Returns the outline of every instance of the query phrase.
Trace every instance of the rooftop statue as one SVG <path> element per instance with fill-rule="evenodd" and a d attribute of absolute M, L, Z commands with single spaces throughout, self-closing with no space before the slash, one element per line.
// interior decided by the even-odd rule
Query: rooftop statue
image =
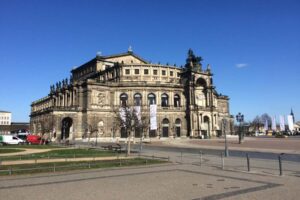
<path fill-rule="evenodd" d="M 193 51 L 191 50 L 193 49 L 189 49 L 188 54 L 188 58 L 186 59 L 186 63 L 185 68 L 188 68 L 186 69 L 191 70 L 197 72 L 201 72 L 202 70 L 202 66 L 201 61 L 203 61 L 202 57 L 195 56 Z"/>

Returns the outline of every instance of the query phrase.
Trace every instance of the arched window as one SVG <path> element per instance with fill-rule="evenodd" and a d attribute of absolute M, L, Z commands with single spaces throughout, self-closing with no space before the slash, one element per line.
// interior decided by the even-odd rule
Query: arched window
<path fill-rule="evenodd" d="M 180 137 L 181 135 L 181 121 L 178 117 L 175 121 L 175 129 L 176 137 Z"/>
<path fill-rule="evenodd" d="M 128 95 L 125 93 L 124 93 L 120 95 L 120 102 L 121 106 L 126 106 L 127 104 L 128 99 Z"/>
<path fill-rule="evenodd" d="M 164 107 L 168 107 L 169 102 L 168 101 L 168 95 L 164 93 L 164 94 L 161 95 L 161 106 Z"/>
<path fill-rule="evenodd" d="M 174 97 L 174 107 L 180 107 L 180 96 L 177 94 L 175 94 Z"/>
<path fill-rule="evenodd" d="M 162 137 L 168 137 L 169 135 L 169 121 L 166 117 L 164 120 L 163 118 L 162 125 Z"/>
<path fill-rule="evenodd" d="M 207 84 L 205 79 L 201 78 L 198 78 L 196 82 L 196 85 L 197 87 L 200 86 L 204 88 L 206 88 Z"/>
<path fill-rule="evenodd" d="M 156 98 L 155 94 L 151 93 L 148 95 L 148 103 L 149 105 L 156 104 Z"/>
<path fill-rule="evenodd" d="M 134 96 L 134 105 L 137 106 L 141 106 L 142 104 L 142 95 L 138 93 L 137 92 Z"/>

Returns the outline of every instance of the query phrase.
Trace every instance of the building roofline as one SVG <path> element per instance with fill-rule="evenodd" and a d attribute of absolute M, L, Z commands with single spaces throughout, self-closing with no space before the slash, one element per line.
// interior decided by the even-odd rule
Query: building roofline
<path fill-rule="evenodd" d="M 136 58 L 142 61 L 146 64 L 149 64 L 149 62 L 136 54 L 132 52 L 127 52 L 123 53 L 115 54 L 104 56 L 102 56 L 98 55 L 94 58 L 83 64 L 78 67 L 75 68 L 71 70 L 71 72 L 76 71 L 79 69 L 81 69 L 85 67 L 85 66 L 90 64 L 94 62 L 99 60 L 101 61 L 105 61 L 105 59 L 115 58 L 125 56 L 131 55 Z M 107 62 L 109 62 L 108 60 Z"/>
<path fill-rule="evenodd" d="M 130 51 L 128 51 L 128 52 L 116 54 L 114 54 L 106 56 L 97 56 L 104 59 L 106 59 L 119 57 L 131 55 L 134 57 L 135 57 L 140 60 L 146 63 L 150 63 L 149 62 L 138 55 Z"/>
<path fill-rule="evenodd" d="M 0 109 L 0 113 L 10 113 L 12 112 L 1 110 Z"/>

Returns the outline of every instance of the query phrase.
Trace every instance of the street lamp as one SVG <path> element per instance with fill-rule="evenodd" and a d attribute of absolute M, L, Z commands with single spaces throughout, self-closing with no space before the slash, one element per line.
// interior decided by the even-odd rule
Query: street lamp
<path fill-rule="evenodd" d="M 225 119 L 222 119 L 222 127 L 225 139 L 225 157 L 228 157 L 229 155 L 228 147 L 227 143 L 226 128 L 226 123 L 227 123 Z"/>
<path fill-rule="evenodd" d="M 243 123 L 244 119 L 244 115 L 243 115 L 239 112 L 237 116 L 236 114 L 236 119 L 238 123 L 239 121 L 239 144 L 241 144 L 243 139 L 243 134 L 241 130 L 241 124 Z"/>

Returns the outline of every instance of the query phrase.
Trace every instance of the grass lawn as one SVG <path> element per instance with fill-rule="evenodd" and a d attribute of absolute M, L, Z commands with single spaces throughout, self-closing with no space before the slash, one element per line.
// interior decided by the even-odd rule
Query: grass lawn
<path fill-rule="evenodd" d="M 49 158 L 49 159 L 54 158 L 66 158 L 93 157 L 98 157 L 113 156 L 117 156 L 117 153 L 113 151 L 107 151 L 95 149 L 87 149 L 69 148 L 65 148 L 61 149 L 54 149 L 50 151 L 41 153 L 29 154 L 25 155 L 7 156 L 0 157 L 1 160 L 27 160 Z"/>
<path fill-rule="evenodd" d="M 133 159 L 122 160 L 102 161 L 80 162 L 65 162 L 51 163 L 29 164 L 20 165 L 6 166 L 1 166 L 0 171 L 0 175 L 9 175 L 11 170 L 12 175 L 19 174 L 31 174 L 45 172 L 52 172 L 63 171 L 78 170 L 87 169 L 106 168 L 119 167 L 136 166 L 155 164 L 158 164 L 167 163 L 166 161 L 150 159 L 140 158 L 137 158 Z M 2 171 L 5 170 L 7 171 Z"/>
<path fill-rule="evenodd" d="M 12 153 L 26 151 L 22 149 L 17 149 L 7 148 L 0 148 L 0 154 L 8 153 Z"/>

